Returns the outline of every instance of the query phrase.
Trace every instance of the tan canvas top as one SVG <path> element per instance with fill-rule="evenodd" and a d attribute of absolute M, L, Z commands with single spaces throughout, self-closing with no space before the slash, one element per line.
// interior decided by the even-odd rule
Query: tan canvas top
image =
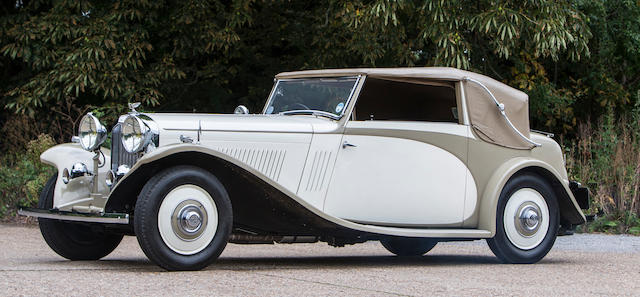
<path fill-rule="evenodd" d="M 308 70 L 304 71 L 286 72 L 275 75 L 279 79 L 285 79 L 311 77 L 324 77 L 362 75 L 374 77 L 381 79 L 390 79 L 404 81 L 411 83 L 417 83 L 421 80 L 461 81 L 464 88 L 471 124 L 477 136 L 488 142 L 507 147 L 521 149 L 531 149 L 533 146 L 518 135 L 508 125 L 488 93 L 481 86 L 463 79 L 470 78 L 478 81 L 483 84 L 492 92 L 499 102 L 505 104 L 505 112 L 513 124 L 525 137 L 530 138 L 528 107 L 528 95 L 525 93 L 484 75 L 458 69 L 445 67 L 409 67 L 407 68 L 364 68 L 342 69 Z"/>

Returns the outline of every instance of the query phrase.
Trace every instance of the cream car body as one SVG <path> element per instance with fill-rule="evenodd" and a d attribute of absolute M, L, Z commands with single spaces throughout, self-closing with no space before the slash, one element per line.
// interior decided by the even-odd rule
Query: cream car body
<path fill-rule="evenodd" d="M 162 169 L 177 165 L 190 165 L 205 168 L 218 177 L 228 192 L 235 213 L 231 242 L 277 241 L 285 236 L 296 236 L 325 241 L 339 245 L 379 239 L 386 236 L 447 239 L 491 238 L 495 236 L 499 199 L 505 185 L 516 175 L 530 173 L 543 178 L 553 191 L 558 205 L 559 225 L 566 229 L 586 221 L 570 186 L 559 145 L 546 135 L 530 132 L 528 126 L 527 95 L 482 75 L 448 68 L 403 68 L 399 69 L 350 69 L 294 72 L 280 74 L 262 114 L 144 114 L 145 122 L 153 124 L 158 141 L 142 153 L 134 154 L 134 162 L 118 176 L 118 169 L 125 158 L 118 140 L 112 140 L 118 151 L 112 156 L 107 149 L 98 163 L 98 192 L 91 192 L 92 176 L 82 176 L 63 184 L 61 176 L 57 179 L 52 206 L 58 213 L 49 217 L 60 219 L 69 212 L 82 213 L 97 220 L 105 214 L 125 214 L 118 219 L 128 222 L 144 184 Z M 369 81 L 381 90 L 396 84 L 433 87 L 434 92 L 450 92 L 453 104 L 451 120 L 376 120 L 378 114 L 357 104 L 368 97 L 377 98 L 374 91 L 367 91 Z M 330 117 L 311 112 L 291 115 L 272 113 L 271 103 L 279 94 L 278 82 L 311 79 L 351 78 L 354 86 Z M 62 144 L 42 154 L 42 161 L 58 168 L 59 175 L 75 161 L 91 165 L 93 154 L 82 149 L 79 144 Z M 114 174 L 114 185 L 110 188 L 103 180 L 110 168 Z M 362 109 L 371 115 L 357 117 Z M 493 104 L 492 96 L 505 105 Z M 506 119 L 499 114 L 501 106 L 505 111 Z M 445 111 L 436 117 L 449 118 Z"/>

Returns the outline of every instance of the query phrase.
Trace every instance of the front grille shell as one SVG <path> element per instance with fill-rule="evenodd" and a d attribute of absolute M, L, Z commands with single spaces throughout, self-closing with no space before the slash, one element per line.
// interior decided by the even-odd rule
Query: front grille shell
<path fill-rule="evenodd" d="M 114 126 L 112 130 L 111 147 L 111 168 L 114 173 L 117 173 L 119 165 L 127 165 L 130 169 L 136 163 L 139 158 L 138 153 L 131 153 L 127 152 L 123 146 L 121 139 L 121 127 L 122 123 L 119 122 Z M 122 177 L 116 174 L 116 175 L 117 180 Z"/>

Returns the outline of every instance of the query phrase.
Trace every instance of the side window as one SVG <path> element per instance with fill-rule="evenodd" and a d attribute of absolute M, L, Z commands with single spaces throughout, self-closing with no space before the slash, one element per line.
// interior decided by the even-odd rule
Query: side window
<path fill-rule="evenodd" d="M 458 114 L 455 89 L 453 83 L 444 82 L 422 83 L 415 83 L 373 78 L 369 77 L 366 80 L 355 107 L 355 120 L 359 121 L 376 120 L 413 121 L 450 122 L 458 123 Z"/>

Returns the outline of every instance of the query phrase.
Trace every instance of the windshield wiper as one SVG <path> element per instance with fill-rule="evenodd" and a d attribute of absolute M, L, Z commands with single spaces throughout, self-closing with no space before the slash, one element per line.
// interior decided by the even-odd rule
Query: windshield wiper
<path fill-rule="evenodd" d="M 290 115 L 303 114 L 307 114 L 326 117 L 334 120 L 338 120 L 341 118 L 340 117 L 328 112 L 316 110 L 288 110 L 290 111 L 285 111 L 278 113 L 281 115 Z"/>

